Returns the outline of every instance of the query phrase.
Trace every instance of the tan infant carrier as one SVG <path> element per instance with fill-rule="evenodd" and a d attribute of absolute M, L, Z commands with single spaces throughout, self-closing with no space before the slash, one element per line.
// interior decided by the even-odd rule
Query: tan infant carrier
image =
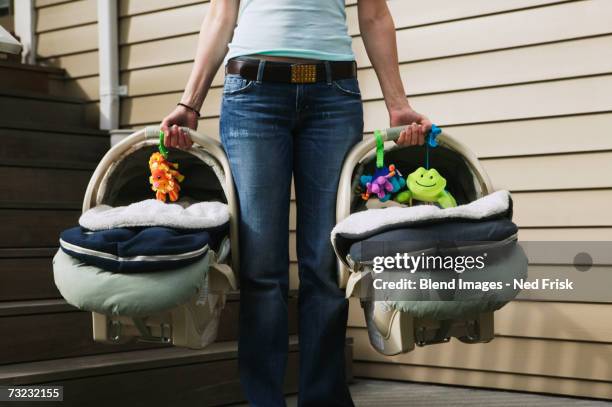
<path fill-rule="evenodd" d="M 527 271 L 527 259 L 522 249 L 517 243 L 517 230 L 512 221 L 512 199 L 507 191 L 494 192 L 490 180 L 475 155 L 462 143 L 445 133 L 440 134 L 435 149 L 426 146 L 400 147 L 390 142 L 398 138 L 401 128 L 380 131 L 379 136 L 385 144 L 384 158 L 386 165 L 393 164 L 403 178 L 428 163 L 446 178 L 446 190 L 454 197 L 457 206 L 443 209 L 435 205 L 401 206 L 392 200 L 375 208 L 360 195 L 361 176 L 375 172 L 377 142 L 374 137 L 364 140 L 352 150 L 345 161 L 340 181 L 337 202 L 337 225 L 330 236 L 339 261 L 339 285 L 346 289 L 347 296 L 359 296 L 372 346 L 382 354 L 391 355 L 408 352 L 419 346 L 448 341 L 454 337 L 465 343 L 488 342 L 494 338 L 493 312 L 515 297 L 518 291 L 508 284 L 515 278 L 525 278 Z M 363 296 L 375 282 L 374 264 L 377 256 L 392 256 L 396 253 L 433 254 L 444 252 L 441 242 L 452 240 L 465 249 L 494 252 L 484 270 L 448 277 L 449 274 L 424 270 L 409 275 L 409 279 L 427 279 L 435 284 L 452 279 L 463 279 L 461 283 L 482 286 L 484 280 L 498 282 L 502 289 L 481 291 L 451 290 L 439 291 L 435 288 L 424 290 L 401 290 L 389 297 Z"/>
<path fill-rule="evenodd" d="M 112 272 L 67 255 L 73 250 L 87 254 L 83 249 L 64 242 L 54 259 L 54 272 L 55 282 L 65 299 L 78 308 L 92 312 L 94 340 L 107 343 L 123 343 L 134 339 L 166 343 L 192 348 L 202 348 L 215 340 L 221 311 L 228 291 L 237 289 L 237 280 L 233 272 L 238 266 L 237 202 L 228 161 L 219 142 L 188 129 L 194 144 L 188 151 L 170 150 L 170 160 L 179 164 L 179 170 L 186 177 L 181 184 L 180 199 L 175 203 L 163 203 L 157 201 L 149 183 L 149 156 L 158 150 L 160 127 L 148 127 L 132 134 L 109 150 L 98 165 L 86 190 L 80 222 L 82 227 L 108 222 L 121 226 L 128 224 L 157 226 L 151 219 L 192 227 L 201 223 L 201 227 L 216 236 L 200 250 L 186 253 L 199 256 L 197 261 L 180 267 L 141 273 Z M 138 223 L 137 220 L 148 216 L 148 220 Z"/>

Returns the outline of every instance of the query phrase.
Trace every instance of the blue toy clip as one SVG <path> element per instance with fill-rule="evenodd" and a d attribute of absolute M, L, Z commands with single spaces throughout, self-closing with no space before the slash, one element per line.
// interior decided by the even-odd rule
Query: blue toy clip
<path fill-rule="evenodd" d="M 434 148 L 438 146 L 437 138 L 443 131 L 436 125 L 432 124 L 430 131 L 427 137 L 426 148 L 425 167 L 428 171 L 430 167 L 429 160 L 430 162 L 429 155 L 429 149 Z"/>
<path fill-rule="evenodd" d="M 438 147 L 437 138 L 442 132 L 442 131 L 439 127 L 434 124 L 432 124 L 431 129 L 428 135 L 427 140 L 427 144 L 431 147 Z"/>

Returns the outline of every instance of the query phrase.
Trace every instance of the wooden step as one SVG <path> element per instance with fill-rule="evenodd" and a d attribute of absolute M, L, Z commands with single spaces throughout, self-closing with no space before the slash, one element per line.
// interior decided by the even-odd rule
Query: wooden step
<path fill-rule="evenodd" d="M 215 343 L 202 350 L 192 350 L 174 347 L 122 352 L 106 355 L 98 355 L 30 363 L 25 363 L 7 366 L 0 370 L 0 385 L 25 385 L 42 384 L 63 386 L 64 402 L 44 405 L 71 406 L 111 406 L 116 405 L 143 406 L 215 406 L 243 402 L 244 398 L 239 381 L 237 357 L 237 342 L 231 341 Z M 299 349 L 296 336 L 290 336 L 285 383 L 285 394 L 297 393 L 298 387 Z M 347 338 L 345 356 L 348 382 L 352 381 L 352 339 Z"/>
<path fill-rule="evenodd" d="M 64 97 L 59 97 L 51 96 L 40 93 L 8 90 L 0 88 L 0 120 L 30 121 L 42 124 L 52 124 L 78 126 L 86 127 L 85 112 L 85 104 L 81 100 Z"/>
<path fill-rule="evenodd" d="M 52 268 L 52 258 L 58 248 L 46 248 L 44 249 L 0 249 L 0 301 L 19 301 L 60 298 L 61 296 L 54 283 Z"/>
<path fill-rule="evenodd" d="M 176 347 L 123 352 L 107 355 L 88 356 L 51 361 L 12 365 L 0 370 L 0 385 L 52 384 L 64 386 L 64 401 L 55 405 L 68 406 L 110 406 L 114 405 L 145 406 L 214 406 L 245 401 L 239 382 L 236 342 L 221 342 L 211 345 L 203 350 L 192 350 Z M 291 338 L 290 342 L 285 389 L 286 393 L 297 392 L 298 347 L 296 338 Z"/>
<path fill-rule="evenodd" d="M 171 346 L 164 344 L 148 344 L 137 341 L 122 345 L 104 344 L 92 341 L 92 332 L 91 313 L 79 310 L 61 299 L 50 299 L 46 300 L 0 302 L 0 332 L 10 333 L 10 335 L 0 335 L 0 365 L 87 355 L 117 352 L 135 349 Z M 222 314 L 217 341 L 227 341 L 236 340 L 238 336 L 239 294 L 235 293 L 229 297 Z M 292 294 L 289 303 L 290 334 L 297 333 L 297 297 Z"/>
<path fill-rule="evenodd" d="M 72 133 L 67 129 L 37 129 L 19 128 L 20 123 L 0 123 L 0 165 L 20 167 L 93 170 L 110 146 L 108 132 L 95 132 L 91 133 L 84 131 L 80 132 L 75 128 Z"/>
<path fill-rule="evenodd" d="M 0 209 L 0 222 L 3 226 L 3 232 L 0 236 L 0 248 L 31 248 L 52 247 L 57 246 L 60 232 L 64 230 L 77 225 L 82 211 L 78 210 L 13 209 L 12 209 Z"/>
<path fill-rule="evenodd" d="M 0 166 L 0 179 L 13 180 L 4 185 L 3 192 L 0 196 L 0 208 L 39 208 L 48 209 L 52 208 L 65 209 L 81 209 L 83 197 L 93 171 L 91 170 L 14 167 L 6 167 Z"/>
<path fill-rule="evenodd" d="M 0 61 L 0 89 L 26 91 L 49 94 L 59 90 L 63 88 L 66 75 L 65 71 L 59 68 L 45 67 L 37 66 L 5 61 Z"/>
<path fill-rule="evenodd" d="M 0 332 L 4 333 L 0 337 L 0 372 L 5 368 L 1 365 L 24 362 L 46 360 L 85 355 L 99 354 L 137 349 L 160 347 L 169 345 L 136 342 L 118 345 L 111 345 L 94 342 L 92 338 L 91 313 L 81 311 L 69 305 L 63 299 L 24 302 L 0 302 Z"/>
<path fill-rule="evenodd" d="M 64 134 L 80 135 L 85 136 L 97 136 L 109 139 L 109 131 L 75 125 L 67 123 L 57 123 L 51 124 L 43 123 L 39 123 L 35 121 L 26 121 L 14 120 L 10 118 L 1 117 L 0 120 L 0 128 L 5 129 L 27 130 L 31 131 Z"/>
<path fill-rule="evenodd" d="M 64 401 L 57 403 L 45 403 L 45 405 L 70 406 L 163 406 L 181 407 L 186 406 L 215 406 L 241 402 L 245 399 L 239 382 L 237 358 L 238 354 L 237 342 L 217 342 L 202 350 L 194 350 L 174 347 L 131 351 L 105 355 L 85 356 L 58 360 L 18 364 L 4 367 L 0 372 L 0 385 L 63 385 Z M 285 394 L 297 393 L 298 379 L 299 359 L 297 339 L 293 335 L 289 340 L 289 350 L 285 381 Z M 345 352 L 347 380 L 352 381 L 353 340 L 348 337 Z"/>

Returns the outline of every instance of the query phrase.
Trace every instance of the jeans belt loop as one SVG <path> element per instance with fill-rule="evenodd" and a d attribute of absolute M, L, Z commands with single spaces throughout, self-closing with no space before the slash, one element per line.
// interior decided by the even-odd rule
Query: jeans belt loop
<path fill-rule="evenodd" d="M 325 65 L 325 69 L 326 75 L 327 84 L 330 85 L 332 84 L 332 73 L 331 64 L 328 60 L 324 61 Z"/>
<path fill-rule="evenodd" d="M 259 63 L 257 77 L 256 82 L 257 84 L 261 84 L 262 83 L 264 71 L 266 63 L 266 60 L 263 59 L 259 61 Z"/>

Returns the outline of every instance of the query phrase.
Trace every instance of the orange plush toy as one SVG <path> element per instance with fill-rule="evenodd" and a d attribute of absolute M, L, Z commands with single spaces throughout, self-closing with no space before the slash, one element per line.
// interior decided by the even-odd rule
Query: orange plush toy
<path fill-rule="evenodd" d="M 169 195 L 170 201 L 174 202 L 178 200 L 180 188 L 179 183 L 184 180 L 184 176 L 178 172 L 178 164 L 168 161 L 161 152 L 156 152 L 151 155 L 149 162 L 149 166 L 151 173 L 149 180 L 152 186 L 152 190 L 156 192 L 156 199 L 161 201 L 166 202 L 166 195 Z"/>

